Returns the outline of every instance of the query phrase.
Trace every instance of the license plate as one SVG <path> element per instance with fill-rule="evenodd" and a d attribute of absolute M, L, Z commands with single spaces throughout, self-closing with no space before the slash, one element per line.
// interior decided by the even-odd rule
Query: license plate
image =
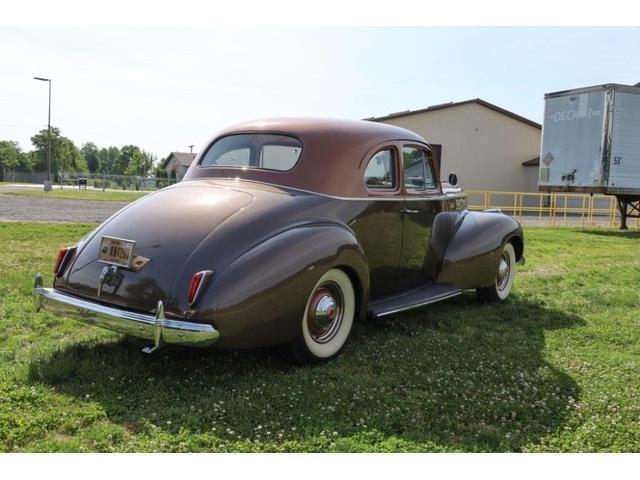
<path fill-rule="evenodd" d="M 113 237 L 103 236 L 101 242 L 98 259 L 100 262 L 127 268 L 131 268 L 134 252 L 135 241 L 122 239 Z"/>

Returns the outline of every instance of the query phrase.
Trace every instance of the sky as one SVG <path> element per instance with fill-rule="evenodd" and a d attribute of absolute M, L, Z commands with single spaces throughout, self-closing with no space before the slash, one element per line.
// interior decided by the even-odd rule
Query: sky
<path fill-rule="evenodd" d="M 404 28 L 124 28 L 0 27 L 0 140 L 17 140 L 25 151 L 33 149 L 29 138 L 47 123 L 47 84 L 33 80 L 34 75 L 52 78 L 52 124 L 79 146 L 90 140 L 100 146 L 135 144 L 161 158 L 173 151 L 189 151 L 189 144 L 198 152 L 217 131 L 236 122 L 261 118 L 292 116 L 363 118 L 478 97 L 541 123 L 544 92 L 605 83 L 640 83 L 640 28 L 446 28 L 442 27 Z"/>

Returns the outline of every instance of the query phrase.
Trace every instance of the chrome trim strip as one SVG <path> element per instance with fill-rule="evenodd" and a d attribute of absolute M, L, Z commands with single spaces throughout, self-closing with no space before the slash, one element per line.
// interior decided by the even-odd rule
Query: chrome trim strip
<path fill-rule="evenodd" d="M 458 291 L 449 293 L 436 297 L 430 299 L 424 302 L 407 306 L 402 307 L 392 310 L 383 312 L 376 315 L 376 317 L 380 317 L 412 309 L 417 308 L 431 304 L 457 296 L 462 294 L 462 289 Z"/>
<path fill-rule="evenodd" d="M 156 315 L 152 315 L 128 311 L 103 305 L 74 297 L 43 286 L 42 276 L 39 272 L 35 278 L 33 292 L 34 310 L 37 311 L 43 308 L 54 313 L 70 317 L 89 324 L 121 333 L 154 341 L 157 348 L 164 343 L 192 346 L 209 346 L 219 338 L 219 332 L 210 325 L 170 319 L 166 319 L 164 315 L 164 306 L 159 301 Z"/>
<path fill-rule="evenodd" d="M 448 200 L 450 197 L 443 193 L 438 192 L 437 195 L 420 197 L 412 196 L 401 196 L 401 195 L 390 197 L 383 196 L 359 197 L 343 197 L 302 189 L 295 187 L 248 179 L 245 179 L 237 177 L 209 177 L 207 178 L 194 178 L 186 181 L 214 181 L 217 179 L 240 182 L 240 181 L 272 186 L 284 189 L 288 189 L 310 194 L 317 195 L 337 200 L 350 201 L 370 201 L 374 200 L 385 201 L 414 201 L 437 200 Z"/>

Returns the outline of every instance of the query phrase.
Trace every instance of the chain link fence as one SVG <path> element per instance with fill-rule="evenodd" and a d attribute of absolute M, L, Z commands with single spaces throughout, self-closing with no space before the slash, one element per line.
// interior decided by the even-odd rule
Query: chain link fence
<path fill-rule="evenodd" d="M 64 187 L 86 188 L 106 190 L 129 190 L 134 191 L 139 190 L 146 191 L 159 189 L 176 183 L 176 179 L 147 176 L 133 176 L 108 174 L 73 172 L 52 172 L 52 182 L 56 185 Z M 3 172 L 2 181 L 7 182 L 41 184 L 47 179 L 47 172 L 23 172 L 7 170 Z"/>

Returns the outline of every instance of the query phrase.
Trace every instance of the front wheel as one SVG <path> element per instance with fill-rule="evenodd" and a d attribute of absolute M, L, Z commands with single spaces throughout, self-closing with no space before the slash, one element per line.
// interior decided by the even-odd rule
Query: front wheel
<path fill-rule="evenodd" d="M 300 363 L 319 362 L 331 359 L 339 353 L 345 344 L 351 332 L 356 310 L 355 292 L 351 281 L 347 274 L 339 269 L 334 268 L 327 271 L 318 281 L 310 293 L 302 319 L 300 336 L 290 345 L 294 359 Z"/>
<path fill-rule="evenodd" d="M 489 287 L 475 289 L 481 300 L 487 303 L 495 303 L 505 301 L 510 293 L 512 288 L 516 272 L 516 256 L 514 246 L 510 243 L 506 243 L 499 260 L 497 274 L 494 283 Z"/>

